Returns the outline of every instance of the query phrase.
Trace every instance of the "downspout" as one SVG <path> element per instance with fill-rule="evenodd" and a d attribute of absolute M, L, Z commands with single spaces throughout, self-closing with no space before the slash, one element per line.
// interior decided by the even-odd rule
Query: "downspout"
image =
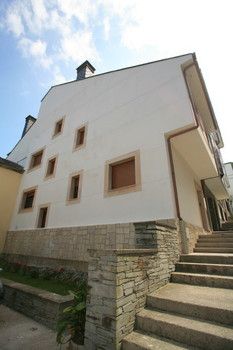
<path fill-rule="evenodd" d="M 195 109 L 190 93 L 188 86 L 188 85 L 185 74 L 186 70 L 193 66 L 197 66 L 196 65 L 195 61 L 190 64 L 182 69 L 183 74 L 190 101 L 192 106 L 193 111 L 195 120 L 195 126 L 191 127 L 187 129 L 173 134 L 169 136 L 168 135 L 167 141 L 169 158 L 170 162 L 171 171 L 174 194 L 174 195 L 176 210 L 177 219 L 182 220 L 180 212 L 180 209 L 178 197 L 178 193 L 176 181 L 175 169 L 174 162 L 172 154 L 172 150 L 171 141 L 173 138 L 189 132 L 195 130 L 200 126 L 198 118 L 196 114 Z"/>

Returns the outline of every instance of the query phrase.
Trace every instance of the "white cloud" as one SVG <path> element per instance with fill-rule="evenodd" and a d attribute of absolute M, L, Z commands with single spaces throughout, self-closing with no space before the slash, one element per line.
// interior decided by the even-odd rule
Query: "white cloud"
<path fill-rule="evenodd" d="M 91 18 L 95 15 L 96 11 L 96 7 L 97 7 L 94 1 L 86 0 L 85 1 L 81 0 L 57 0 L 57 5 L 59 9 L 63 13 L 67 20 L 69 20 L 73 18 L 71 17 L 75 18 L 82 23 L 86 25 L 88 25 L 89 22 Z"/>
<path fill-rule="evenodd" d="M 110 21 L 109 17 L 105 17 L 103 21 L 103 25 L 104 35 L 105 40 L 108 40 L 110 36 Z"/>
<path fill-rule="evenodd" d="M 11 32 L 18 37 L 19 36 L 24 33 L 24 27 L 22 23 L 21 17 L 15 13 L 8 12 L 7 16 L 6 17 L 6 21 L 8 28 Z"/>
<path fill-rule="evenodd" d="M 72 34 L 61 39 L 61 49 L 60 54 L 62 59 L 65 60 L 71 60 L 74 62 L 79 62 L 88 58 L 91 59 L 97 59 L 98 55 L 94 45 L 93 44 L 93 40 L 92 33 L 89 31 L 78 31 L 80 32 L 72 33 Z"/>
<path fill-rule="evenodd" d="M 7 8 L 5 20 L 5 26 L 9 31 L 13 33 L 18 41 L 18 46 L 24 56 L 32 60 L 38 65 L 45 69 L 49 68 L 54 80 L 60 82 L 65 78 L 61 73 L 59 66 L 62 62 L 72 62 L 78 65 L 82 60 L 89 59 L 98 59 L 98 53 L 95 44 L 91 28 L 93 19 L 96 14 L 96 7 L 94 2 L 89 0 L 84 1 L 80 0 L 54 0 L 50 1 L 42 0 L 14 0 Z"/>
<path fill-rule="evenodd" d="M 34 41 L 26 38 L 22 38 L 19 42 L 19 46 L 21 49 L 25 57 L 31 57 L 35 59 L 36 63 L 40 65 L 44 68 L 49 68 L 53 62 L 51 58 L 47 56 L 46 49 L 47 44 L 43 41 L 39 40 Z"/>
<path fill-rule="evenodd" d="M 66 79 L 65 78 L 63 74 L 61 72 L 59 66 L 54 66 L 53 73 L 53 79 L 52 84 L 54 85 L 62 83 L 64 83 Z"/>

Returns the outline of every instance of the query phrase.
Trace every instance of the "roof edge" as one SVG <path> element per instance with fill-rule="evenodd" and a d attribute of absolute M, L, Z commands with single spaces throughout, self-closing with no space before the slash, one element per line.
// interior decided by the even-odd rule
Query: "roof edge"
<path fill-rule="evenodd" d="M 74 80 L 58 84 L 51 86 L 50 88 L 40 101 L 42 102 L 49 93 L 54 87 L 56 87 L 72 83 L 76 82 L 85 81 L 85 80 L 94 78 L 107 74 L 114 73 L 120 71 L 138 67 L 147 65 L 157 63 L 164 61 L 170 60 L 186 56 L 192 55 L 196 61 L 196 56 L 195 52 L 191 52 L 193 53 L 189 53 L 175 56 L 162 59 L 148 62 L 131 66 L 130 66 L 109 71 L 98 74 L 93 75 L 81 80 Z"/>
<path fill-rule="evenodd" d="M 12 161 L 10 161 L 1 157 L 0 158 L 0 167 L 2 167 L 19 173 L 23 173 L 24 172 L 24 168 L 18 164 Z"/>
<path fill-rule="evenodd" d="M 219 134 L 220 140 L 219 146 L 220 148 L 224 147 L 224 144 L 222 136 L 218 123 L 213 107 L 208 91 L 206 85 L 202 72 L 200 68 L 197 60 L 196 55 L 194 56 L 195 66 L 196 66 L 198 75 L 204 92 L 207 102 L 213 122 L 214 125 Z"/>

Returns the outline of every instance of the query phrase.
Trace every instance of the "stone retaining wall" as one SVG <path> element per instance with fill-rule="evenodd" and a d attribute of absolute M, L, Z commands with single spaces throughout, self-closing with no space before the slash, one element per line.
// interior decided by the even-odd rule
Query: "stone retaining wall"
<path fill-rule="evenodd" d="M 52 329 L 56 329 L 56 324 L 59 315 L 62 310 L 67 307 L 73 303 L 73 297 L 69 295 L 70 296 L 63 296 L 43 290 L 19 283 L 5 279 L 1 279 L 4 287 L 4 292 L 3 303 L 9 307 L 26 315 L 40 323 Z"/>
<path fill-rule="evenodd" d="M 135 230 L 133 222 L 127 224 L 119 224 L 78 227 L 27 230 L 9 231 L 7 235 L 3 253 L 9 255 L 13 258 L 17 256 L 21 259 L 28 260 L 25 262 L 31 264 L 32 262 L 45 265 L 45 261 L 60 265 L 65 261 L 79 261 L 81 270 L 87 269 L 87 265 L 81 263 L 88 263 L 88 249 L 114 249 L 135 248 Z"/>
<path fill-rule="evenodd" d="M 88 272 L 88 283 L 90 287 L 87 303 L 85 337 L 85 349 L 91 350 L 98 349 L 106 349 L 111 350 L 120 349 L 122 339 L 133 330 L 135 322 L 135 315 L 146 305 L 146 295 L 167 283 L 171 273 L 175 268 L 175 264 L 178 260 L 180 251 L 178 233 L 174 228 L 170 227 L 159 226 L 154 223 L 138 223 L 137 229 L 143 232 L 149 230 L 154 240 L 153 249 L 96 250 L 91 250 Z"/>
<path fill-rule="evenodd" d="M 193 248 L 194 248 L 197 241 L 199 235 L 202 234 L 210 234 L 210 232 L 204 230 L 203 228 L 193 225 L 182 220 L 180 220 L 179 223 L 178 227 L 180 239 L 181 253 L 186 254 L 193 253 Z"/>
<path fill-rule="evenodd" d="M 50 262 L 54 267 L 63 263 L 68 266 L 73 264 L 73 261 L 80 263 L 78 268 L 82 271 L 87 271 L 87 263 L 89 258 L 88 249 L 95 249 L 99 250 L 112 249 L 154 248 L 155 244 L 153 227 L 150 226 L 151 222 L 143 223 L 125 223 L 119 224 L 61 228 L 8 231 L 3 253 L 7 254 L 15 261 L 16 256 L 24 263 L 43 265 Z M 183 221 L 177 222 L 173 219 L 169 220 L 156 221 L 156 224 L 161 227 L 179 228 L 179 244 L 183 253 L 187 253 L 191 252 L 200 233 L 206 233 L 203 229 Z"/>

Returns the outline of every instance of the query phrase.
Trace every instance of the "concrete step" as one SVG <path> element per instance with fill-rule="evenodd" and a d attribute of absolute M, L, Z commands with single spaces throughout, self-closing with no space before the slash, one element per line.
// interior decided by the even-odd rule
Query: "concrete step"
<path fill-rule="evenodd" d="M 161 310 L 185 315 L 230 325 L 233 325 L 233 294 L 232 290 L 219 288 L 214 288 L 197 286 L 174 283 L 170 283 L 147 296 L 147 304 L 148 308 L 155 308 Z"/>
<path fill-rule="evenodd" d="M 208 238 L 201 238 L 197 240 L 197 243 L 211 242 L 218 243 L 232 243 L 233 245 L 233 238 L 227 238 L 223 237 L 225 238 L 214 237 L 210 237 Z"/>
<path fill-rule="evenodd" d="M 220 246 L 220 248 L 214 247 L 202 247 L 198 248 L 194 248 L 193 252 L 200 252 L 213 253 L 217 252 L 215 253 L 232 253 L 233 255 L 233 248 L 229 248 L 225 247 L 221 248 Z"/>
<path fill-rule="evenodd" d="M 217 264 L 196 263 L 191 262 L 180 262 L 176 264 L 176 271 L 179 272 L 183 272 L 202 273 L 207 274 L 222 275 L 233 276 L 233 265 Z"/>
<path fill-rule="evenodd" d="M 231 232 L 220 231 L 216 231 L 212 234 L 204 235 L 199 235 L 199 238 L 225 238 L 225 237 L 228 238 L 233 238 L 233 231 Z"/>
<path fill-rule="evenodd" d="M 171 275 L 171 281 L 175 283 L 187 284 L 205 286 L 219 288 L 233 289 L 233 277 L 229 276 L 212 275 L 206 274 L 189 273 L 183 272 L 173 272 Z"/>
<path fill-rule="evenodd" d="M 189 317 L 189 318 L 179 315 L 153 310 L 143 309 L 137 316 L 137 328 L 145 332 L 151 333 L 189 345 L 198 347 L 207 350 L 221 350 L 219 349 L 229 350 L 233 350 L 233 327 L 220 325 Z"/>
<path fill-rule="evenodd" d="M 226 231 L 229 230 L 233 230 L 233 224 L 231 223 L 224 223 L 223 225 L 222 223 L 222 228 L 221 226 L 222 230 Z"/>
<path fill-rule="evenodd" d="M 210 253 L 205 253 L 207 254 L 201 253 L 194 253 L 192 254 L 184 254 L 180 256 L 180 261 L 183 262 L 203 263 L 222 264 L 232 264 L 233 266 L 233 254 L 220 254 L 214 253 L 216 254 Z"/>
<path fill-rule="evenodd" d="M 211 247 L 215 248 L 213 247 L 228 248 L 233 248 L 233 243 L 225 242 L 206 241 L 208 242 L 204 241 L 205 242 L 200 241 L 196 243 L 196 248 L 207 247 Z"/>
<path fill-rule="evenodd" d="M 122 350 L 189 350 L 193 350 L 198 349 L 193 347 L 192 347 L 172 341 L 172 340 L 156 336 L 157 335 L 150 334 L 146 334 L 142 332 L 136 331 L 134 331 L 124 338 L 122 342 Z"/>

